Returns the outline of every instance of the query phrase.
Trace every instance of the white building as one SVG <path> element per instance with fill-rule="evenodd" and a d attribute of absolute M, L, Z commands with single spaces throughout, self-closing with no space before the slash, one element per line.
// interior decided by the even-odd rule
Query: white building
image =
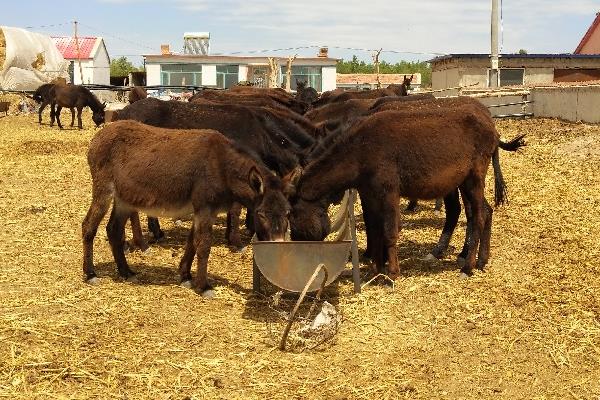
<path fill-rule="evenodd" d="M 77 50 L 77 44 L 74 37 L 70 36 L 51 37 L 56 46 L 66 60 L 70 62 L 69 69 L 70 82 L 74 84 L 110 84 L 110 59 L 104 41 L 102 37 L 78 37 L 79 53 Z M 81 63 L 81 72 L 79 66 L 79 60 Z"/>
<path fill-rule="evenodd" d="M 162 46 L 162 55 L 144 55 L 144 61 L 146 72 L 146 84 L 150 86 L 155 85 L 184 85 L 203 86 L 219 88 L 228 88 L 240 82 L 249 82 L 257 86 L 267 87 L 271 70 L 268 56 L 244 56 L 210 55 L 199 52 L 195 54 L 173 54 L 168 50 L 168 46 Z M 320 92 L 336 89 L 336 64 L 338 60 L 327 56 L 324 48 L 318 57 L 309 58 L 305 57 L 298 57 L 293 61 L 290 81 L 292 90 L 296 90 L 296 81 L 308 81 L 308 85 Z M 287 66 L 287 57 L 274 57 L 278 66 L 278 86 L 285 85 Z"/>

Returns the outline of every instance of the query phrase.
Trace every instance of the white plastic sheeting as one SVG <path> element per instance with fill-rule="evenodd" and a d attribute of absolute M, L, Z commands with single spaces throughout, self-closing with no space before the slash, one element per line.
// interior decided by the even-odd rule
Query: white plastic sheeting
<path fill-rule="evenodd" d="M 0 89 L 13 90 L 34 90 L 42 84 L 47 83 L 56 78 L 68 78 L 68 60 L 66 62 L 56 47 L 50 37 L 19 28 L 0 26 Z"/>

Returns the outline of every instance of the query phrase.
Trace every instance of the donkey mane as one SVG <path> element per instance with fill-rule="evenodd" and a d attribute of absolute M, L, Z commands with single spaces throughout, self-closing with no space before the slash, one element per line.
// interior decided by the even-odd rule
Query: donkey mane
<path fill-rule="evenodd" d="M 82 91 L 83 92 L 85 96 L 89 106 L 92 110 L 93 111 L 98 112 L 96 111 L 101 111 L 103 109 L 103 105 L 99 100 L 89 89 L 82 86 L 81 85 Z"/>

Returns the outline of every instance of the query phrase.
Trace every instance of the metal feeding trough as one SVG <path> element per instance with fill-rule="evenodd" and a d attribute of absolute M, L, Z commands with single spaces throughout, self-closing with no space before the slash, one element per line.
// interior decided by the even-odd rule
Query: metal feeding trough
<path fill-rule="evenodd" d="M 349 254 L 352 254 L 354 287 L 355 293 L 360 292 L 360 281 L 356 240 L 354 212 L 354 200 L 356 196 L 355 191 L 350 191 L 345 197 L 337 217 L 332 225 L 332 230 L 338 230 L 338 241 L 312 241 L 268 242 L 253 241 L 254 266 L 253 273 L 253 288 L 256 293 L 260 291 L 261 275 L 274 285 L 282 289 L 293 292 L 314 291 L 331 283 L 345 270 Z M 316 270 L 322 264 L 316 277 L 312 277 Z"/>

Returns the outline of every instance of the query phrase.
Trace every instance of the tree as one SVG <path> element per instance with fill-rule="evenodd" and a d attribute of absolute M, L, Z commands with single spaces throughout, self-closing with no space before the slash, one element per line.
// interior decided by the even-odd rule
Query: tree
<path fill-rule="evenodd" d="M 117 77 L 128 76 L 129 73 L 133 71 L 139 71 L 143 68 L 136 67 L 124 56 L 111 60 L 110 67 L 110 77 Z"/>
<path fill-rule="evenodd" d="M 523 49 L 519 49 L 518 54 L 528 54 L 527 50 Z"/>

